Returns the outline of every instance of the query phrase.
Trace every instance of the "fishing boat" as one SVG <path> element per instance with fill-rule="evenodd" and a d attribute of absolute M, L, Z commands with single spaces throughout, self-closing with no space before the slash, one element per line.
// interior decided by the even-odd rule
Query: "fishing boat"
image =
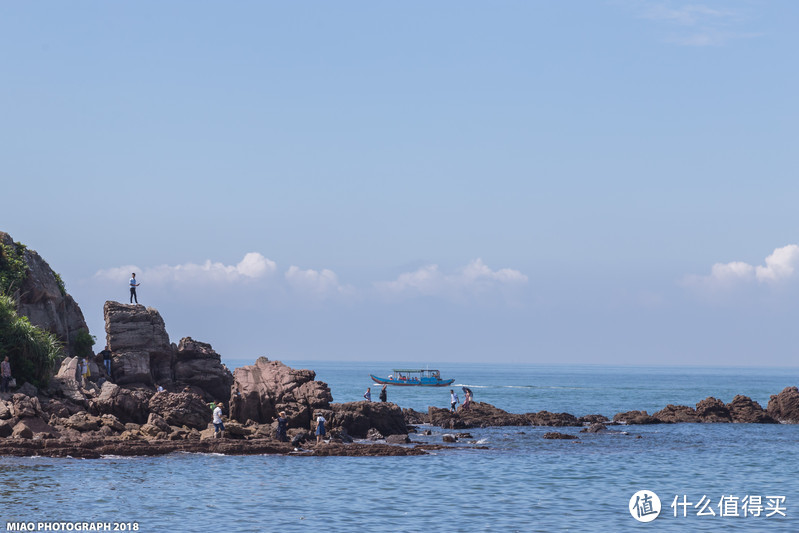
<path fill-rule="evenodd" d="M 454 379 L 444 380 L 441 379 L 439 370 L 429 369 L 393 369 L 392 374 L 385 378 L 381 378 L 370 374 L 371 379 L 377 384 L 386 385 L 411 386 L 450 386 L 454 381 Z"/>

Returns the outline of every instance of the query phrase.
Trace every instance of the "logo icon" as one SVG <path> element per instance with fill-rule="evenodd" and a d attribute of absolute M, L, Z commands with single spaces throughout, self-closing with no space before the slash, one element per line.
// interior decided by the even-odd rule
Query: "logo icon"
<path fill-rule="evenodd" d="M 629 510 L 634 519 L 640 522 L 650 522 L 656 518 L 660 514 L 661 508 L 661 502 L 658 496 L 653 491 L 641 490 L 631 496 L 629 503 Z"/>

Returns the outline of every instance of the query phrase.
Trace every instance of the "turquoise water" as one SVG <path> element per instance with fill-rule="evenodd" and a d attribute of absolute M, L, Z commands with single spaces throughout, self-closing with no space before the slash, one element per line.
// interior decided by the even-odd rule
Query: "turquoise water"
<path fill-rule="evenodd" d="M 434 529 L 468 531 L 791 531 L 799 531 L 799 426 L 716 424 L 625 427 L 629 434 L 580 434 L 579 442 L 541 439 L 550 428 L 527 427 L 472 429 L 473 440 L 489 447 L 478 451 L 467 446 L 420 457 L 234 457 L 178 454 L 159 458 L 108 458 L 97 460 L 0 458 L 1 528 L 9 521 L 138 521 L 140 531 L 419 531 Z M 692 405 L 711 394 L 727 402 L 740 392 L 765 405 L 770 395 L 796 383 L 796 369 L 738 369 L 448 365 L 440 364 L 441 374 L 473 389 L 476 400 L 489 402 L 512 412 L 563 411 L 578 415 L 645 409 L 651 413 L 672 402 Z M 285 361 L 292 366 L 316 369 L 318 378 L 330 384 L 335 402 L 358 400 L 369 385 L 368 373 L 388 374 L 392 368 L 409 365 Z M 786 517 L 719 517 L 721 496 L 761 496 L 765 508 L 768 496 L 781 496 Z M 448 389 L 389 388 L 389 400 L 419 410 L 449 404 Z M 628 512 L 629 497 L 642 488 L 658 493 L 664 508 L 652 524 L 637 523 Z M 677 494 L 695 504 L 706 495 L 717 516 L 697 516 L 693 505 L 685 516 L 674 517 L 670 505 Z M 429 442 L 440 442 L 442 431 L 434 430 Z M 577 434 L 577 428 L 559 428 L 563 432 Z M 227 361 L 230 367 L 243 362 Z"/>

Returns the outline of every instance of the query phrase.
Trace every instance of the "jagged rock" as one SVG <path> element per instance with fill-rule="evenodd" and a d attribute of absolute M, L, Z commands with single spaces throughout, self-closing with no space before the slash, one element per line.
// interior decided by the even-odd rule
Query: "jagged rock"
<path fill-rule="evenodd" d="M 709 422 L 713 423 L 724 422 L 732 422 L 730 411 L 724 403 L 720 400 L 713 397 L 709 397 L 696 404 L 696 412 L 702 422 Z"/>
<path fill-rule="evenodd" d="M 141 432 L 145 434 L 149 434 L 148 430 L 144 429 L 148 426 L 151 426 L 157 429 L 157 432 L 163 432 L 167 434 L 171 433 L 172 430 L 170 425 L 167 420 L 155 413 L 151 413 L 148 417 L 147 423 L 143 425 L 140 429 Z"/>
<path fill-rule="evenodd" d="M 26 396 L 33 397 L 37 396 L 39 390 L 35 386 L 27 382 L 17 389 L 16 393 L 22 394 Z"/>
<path fill-rule="evenodd" d="M 543 435 L 543 439 L 549 439 L 576 440 L 579 438 L 573 435 L 565 434 L 557 432 L 548 432 Z"/>
<path fill-rule="evenodd" d="M 687 406 L 668 404 L 665 408 L 651 415 L 664 423 L 697 423 L 701 421 L 694 408 Z"/>
<path fill-rule="evenodd" d="M 759 403 L 754 401 L 750 398 L 742 395 L 736 395 L 732 401 L 726 406 L 730 413 L 733 422 L 740 423 L 777 423 L 777 421 L 773 418 L 761 407 Z"/>
<path fill-rule="evenodd" d="M 414 425 L 423 424 L 427 423 L 428 417 L 426 413 L 419 412 L 414 410 L 410 408 L 403 408 L 402 411 L 405 421 L 407 425 Z"/>
<path fill-rule="evenodd" d="M 88 401 L 78 381 L 73 378 L 64 378 L 56 377 L 49 380 L 47 391 L 50 396 L 58 398 L 63 398 L 71 402 L 85 407 Z"/>
<path fill-rule="evenodd" d="M 43 408 L 44 412 L 59 418 L 67 418 L 73 414 L 84 410 L 82 407 L 73 403 L 68 400 L 51 399 Z"/>
<path fill-rule="evenodd" d="M 23 394 L 15 393 L 12 397 L 12 403 L 11 412 L 13 416 L 21 418 L 34 417 L 44 415 L 38 398 L 34 397 L 29 397 Z"/>
<path fill-rule="evenodd" d="M 373 441 L 378 440 L 384 440 L 385 438 L 383 434 L 381 432 L 374 428 L 370 428 L 366 433 L 366 438 Z"/>
<path fill-rule="evenodd" d="M 171 368 L 175 350 L 170 342 L 163 320 L 157 310 L 139 305 L 130 305 L 112 301 L 107 301 L 104 306 L 104 312 L 107 344 L 112 353 L 112 375 L 117 384 L 142 383 L 152 386 L 156 383 L 173 381 Z"/>
<path fill-rule="evenodd" d="M 795 424 L 799 423 L 799 390 L 794 385 L 786 388 L 778 394 L 771 396 L 767 406 L 767 413 L 774 419 L 782 423 L 786 423 Z"/>
<path fill-rule="evenodd" d="M 7 420 L 13 416 L 12 409 L 11 405 L 0 399 L 0 420 Z"/>
<path fill-rule="evenodd" d="M 613 418 L 613 422 L 628 424 L 637 424 L 641 425 L 646 424 L 657 424 L 662 422 L 653 416 L 648 415 L 647 411 L 629 411 L 622 413 L 617 413 Z"/>
<path fill-rule="evenodd" d="M 386 437 L 386 444 L 405 444 L 411 442 L 409 437 L 407 434 L 401 435 L 403 434 L 393 434 L 395 435 L 390 435 Z"/>
<path fill-rule="evenodd" d="M 12 424 L 10 420 L 2 420 L 0 423 L 0 438 L 6 438 L 12 436 L 13 429 L 16 424 Z"/>
<path fill-rule="evenodd" d="M 102 420 L 98 417 L 90 415 L 84 412 L 80 412 L 73 415 L 63 421 L 64 426 L 74 429 L 80 432 L 93 431 L 98 430 L 101 425 Z"/>
<path fill-rule="evenodd" d="M 54 272 L 35 250 L 25 249 L 24 258 L 28 268 L 26 277 L 16 295 L 18 303 L 17 310 L 19 314 L 27 317 L 33 325 L 54 333 L 65 346 L 65 353 L 72 355 L 76 338 L 81 330 L 88 331 L 84 317 L 78 305 L 70 295 L 62 293 Z M 0 242 L 11 247 L 15 244 L 10 235 L 0 231 Z"/>
<path fill-rule="evenodd" d="M 345 429 L 351 436 L 361 438 L 366 436 L 371 428 L 385 436 L 396 434 L 408 434 L 408 429 L 401 408 L 395 404 L 387 402 L 377 402 L 359 401 L 338 404 L 334 403 L 330 405 L 333 414 L 329 420 L 331 427 L 339 427 Z"/>
<path fill-rule="evenodd" d="M 269 423 L 276 418 L 277 413 L 282 410 L 287 411 L 288 427 L 309 427 L 314 410 L 328 407 L 333 398 L 326 383 L 314 381 L 315 373 L 311 370 L 301 370 L 293 369 L 278 361 L 270 361 L 263 356 L 252 365 L 239 368 L 234 371 L 234 393 L 230 399 L 231 418 L 243 422 L 250 419 L 260 423 Z"/>
<path fill-rule="evenodd" d="M 442 437 L 442 441 L 445 442 L 449 443 L 453 443 L 457 442 L 457 438 L 453 435 L 449 434 L 444 434 Z"/>
<path fill-rule="evenodd" d="M 541 411 L 537 413 L 529 413 L 526 415 L 532 425 L 541 426 L 561 427 L 570 426 L 580 426 L 584 423 L 575 416 L 568 413 L 553 413 L 546 411 Z"/>
<path fill-rule="evenodd" d="M 149 402 L 151 393 L 139 390 L 124 389 L 113 383 L 105 382 L 102 387 L 99 397 L 90 402 L 90 411 L 95 414 L 113 414 L 122 422 L 129 422 L 142 423 L 146 421 L 149 410 Z"/>
<path fill-rule="evenodd" d="M 79 357 L 66 357 L 62 362 L 58 372 L 55 377 L 59 379 L 68 379 L 75 380 L 77 377 L 78 371 Z"/>
<path fill-rule="evenodd" d="M 181 393 L 159 392 L 151 397 L 148 404 L 149 410 L 160 415 L 168 424 L 178 426 L 187 426 L 191 428 L 204 429 L 212 419 L 212 413 L 201 397 L 193 393 Z"/>
<path fill-rule="evenodd" d="M 12 438 L 27 439 L 32 439 L 34 434 L 31 428 L 23 422 L 18 422 L 14 427 L 11 436 Z"/>
<path fill-rule="evenodd" d="M 108 427 L 117 432 L 123 432 L 127 429 L 126 426 L 119 421 L 116 416 L 109 414 L 105 414 L 100 417 L 100 420 L 103 427 Z"/>
<path fill-rule="evenodd" d="M 180 342 L 177 349 L 174 370 L 175 381 L 179 389 L 186 385 L 203 390 L 205 401 L 227 400 L 234 381 L 233 375 L 221 361 L 220 355 L 214 351 L 210 344 L 195 341 L 190 337 L 184 337 Z"/>

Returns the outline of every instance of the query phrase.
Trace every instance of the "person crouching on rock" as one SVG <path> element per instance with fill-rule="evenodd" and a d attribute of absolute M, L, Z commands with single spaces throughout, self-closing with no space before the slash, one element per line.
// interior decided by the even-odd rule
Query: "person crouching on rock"
<path fill-rule="evenodd" d="M 325 419 L 320 412 L 317 417 L 317 425 L 316 430 L 317 444 L 321 444 L 326 433 L 325 430 Z"/>
<path fill-rule="evenodd" d="M 281 411 L 277 420 L 276 439 L 282 442 L 286 442 L 288 440 L 286 435 L 287 423 L 286 415 L 284 411 Z"/>
<path fill-rule="evenodd" d="M 216 405 L 213 411 L 213 415 L 214 435 L 215 438 L 224 438 L 224 434 L 225 428 L 222 419 L 222 411 L 221 407 L 223 406 L 223 402 L 216 402 Z"/>

